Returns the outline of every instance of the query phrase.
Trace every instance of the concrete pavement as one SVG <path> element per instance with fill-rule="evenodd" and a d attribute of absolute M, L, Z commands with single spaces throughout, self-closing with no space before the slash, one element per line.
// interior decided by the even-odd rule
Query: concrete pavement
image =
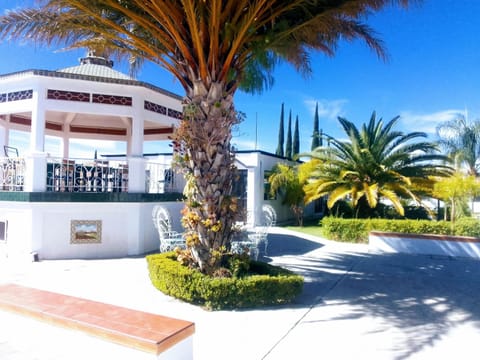
<path fill-rule="evenodd" d="M 97 260 L 78 260 L 44 261 L 21 267 L 0 261 L 0 282 L 10 282 L 178 318 L 195 322 L 194 360 L 251 359 L 255 360 L 314 359 L 436 359 L 461 355 L 461 359 L 477 359 L 480 331 L 480 261 L 430 256 L 376 254 L 369 251 L 368 246 L 336 243 L 275 228 L 269 236 L 269 251 L 264 260 L 287 267 L 305 276 L 305 290 L 294 304 L 266 309 L 210 312 L 165 296 L 150 284 L 144 258 Z M 0 360 L 39 360 L 82 359 L 81 351 L 71 351 L 79 334 L 71 332 L 0 311 Z"/>

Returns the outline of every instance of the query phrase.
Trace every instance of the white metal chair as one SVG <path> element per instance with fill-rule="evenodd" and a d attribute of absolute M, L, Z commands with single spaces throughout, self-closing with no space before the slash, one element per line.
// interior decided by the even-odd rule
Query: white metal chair
<path fill-rule="evenodd" d="M 268 233 L 271 226 L 275 226 L 277 217 L 275 210 L 271 205 L 264 205 L 262 208 L 262 216 L 259 225 L 252 228 L 246 228 L 244 232 L 239 234 L 240 239 L 232 241 L 232 252 L 237 253 L 243 253 L 247 248 L 251 256 L 256 260 L 258 259 L 260 246 L 263 245 L 265 255 L 267 255 L 268 239 Z"/>
<path fill-rule="evenodd" d="M 270 205 L 266 204 L 262 206 L 262 213 L 264 222 L 270 227 L 271 226 L 276 226 L 277 216 L 275 209 Z"/>
<path fill-rule="evenodd" d="M 182 248 L 186 247 L 185 239 L 183 238 L 183 234 L 172 230 L 172 223 L 170 215 L 167 209 L 158 205 L 153 208 L 152 215 L 152 219 L 155 227 L 158 232 L 160 241 L 160 252 L 164 252 L 171 251 L 178 247 Z"/>
<path fill-rule="evenodd" d="M 275 226 L 277 217 L 276 213 L 274 209 L 271 205 L 262 205 L 262 214 L 260 224 L 254 228 L 254 231 L 249 233 L 248 236 L 256 245 L 258 249 L 262 244 L 264 247 L 264 252 L 267 256 L 268 240 L 268 234 L 270 227 Z"/>

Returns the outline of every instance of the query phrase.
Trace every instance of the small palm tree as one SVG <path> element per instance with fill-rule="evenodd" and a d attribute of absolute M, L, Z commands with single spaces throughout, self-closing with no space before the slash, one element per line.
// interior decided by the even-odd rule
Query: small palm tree
<path fill-rule="evenodd" d="M 396 117 L 384 124 L 381 118 L 377 121 L 375 111 L 371 117 L 369 122 L 358 129 L 352 122 L 340 117 L 338 119 L 348 137 L 348 141 L 342 141 L 326 135 L 330 143 L 330 147 L 319 147 L 307 155 L 316 161 L 317 165 L 310 175 L 310 179 L 305 188 L 307 203 L 328 194 L 327 206 L 331 209 L 337 201 L 348 197 L 352 202 L 354 206 L 364 211 L 376 208 L 380 197 L 389 200 L 393 205 L 397 212 L 403 216 L 404 210 L 401 199 L 406 198 L 420 201 L 415 189 L 422 188 L 430 188 L 433 184 L 432 175 L 442 176 L 448 173 L 449 167 L 440 164 L 446 162 L 446 157 L 436 153 L 437 147 L 432 143 L 424 141 L 414 142 L 413 140 L 426 137 L 426 133 L 414 132 L 406 134 L 392 129 L 400 117 Z M 357 206 L 362 203 L 369 206 Z"/>
<path fill-rule="evenodd" d="M 456 119 L 440 124 L 437 128 L 437 133 L 440 145 L 445 149 L 447 153 L 453 160 L 458 171 L 462 166 L 466 167 L 469 175 L 479 176 L 479 170 L 478 161 L 480 157 L 480 121 L 469 122 L 464 115 L 459 114 Z"/>
<path fill-rule="evenodd" d="M 303 218 L 305 193 L 303 188 L 306 183 L 299 173 L 299 168 L 297 167 L 285 164 L 279 163 L 272 170 L 272 174 L 269 176 L 268 181 L 270 185 L 270 195 L 274 196 L 278 194 L 282 196 L 282 204 L 290 206 L 296 218 L 298 226 L 303 226 Z"/>

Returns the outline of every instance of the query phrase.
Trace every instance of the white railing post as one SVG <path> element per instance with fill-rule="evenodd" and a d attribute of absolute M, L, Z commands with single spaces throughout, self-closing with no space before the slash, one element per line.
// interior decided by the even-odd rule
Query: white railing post
<path fill-rule="evenodd" d="M 128 193 L 145 193 L 146 191 L 145 161 L 143 157 L 128 157 Z"/>
<path fill-rule="evenodd" d="M 35 152 L 27 155 L 25 159 L 26 163 L 25 176 L 25 180 L 24 191 L 29 192 L 46 192 L 47 166 L 47 156 L 44 152 L 39 153 Z"/>

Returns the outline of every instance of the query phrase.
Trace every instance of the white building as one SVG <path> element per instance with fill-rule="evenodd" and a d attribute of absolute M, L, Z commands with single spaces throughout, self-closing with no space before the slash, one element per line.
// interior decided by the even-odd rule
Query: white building
<path fill-rule="evenodd" d="M 114 257 L 143 254 L 158 249 L 159 241 L 151 220 L 151 214 L 154 204 L 162 203 L 169 208 L 176 228 L 180 230 L 180 220 L 182 180 L 172 174 L 170 155 L 144 156 L 144 142 L 150 140 L 168 140 L 181 116 L 181 97 L 147 83 L 137 81 L 113 69 L 111 61 L 91 55 L 81 59 L 81 65 L 56 71 L 30 70 L 0 76 L 0 145 L 5 151 L 5 157 L 0 160 L 0 257 L 32 258 L 32 252 L 41 259 Z M 272 203 L 277 210 L 281 222 L 293 217 L 288 208 L 282 208 L 280 200 L 264 200 L 264 174 L 280 159 L 272 155 L 259 151 L 238 152 L 238 163 L 242 181 L 239 190 L 249 211 L 257 216 L 264 201 Z M 127 155 L 120 158 L 109 157 L 81 160 L 69 158 L 70 142 L 74 138 L 125 141 L 127 145 Z M 28 131 L 30 138 L 30 150 L 25 154 L 20 154 L 9 145 L 10 130 Z M 45 139 L 47 135 L 60 137 L 62 145 L 61 157 L 56 159 L 45 152 Z"/>

